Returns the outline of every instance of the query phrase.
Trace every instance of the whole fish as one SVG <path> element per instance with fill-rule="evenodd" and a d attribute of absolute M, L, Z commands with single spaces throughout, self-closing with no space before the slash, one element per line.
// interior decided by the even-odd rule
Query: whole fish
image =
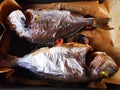
<path fill-rule="evenodd" d="M 87 53 L 92 51 L 92 48 L 87 44 L 69 43 L 65 44 L 63 44 L 58 46 L 50 47 L 52 48 L 46 47 L 42 48 L 35 51 L 34 52 L 24 56 L 25 57 L 20 58 L 16 57 L 9 57 L 5 59 L 0 58 L 0 67 L 21 67 L 27 69 L 36 74 L 39 79 L 44 80 L 48 82 L 50 82 L 54 84 L 60 84 L 66 85 L 70 83 L 75 84 L 80 84 L 87 83 L 91 81 L 98 80 L 103 78 L 112 76 L 118 69 L 118 67 L 111 57 L 109 57 L 106 53 L 102 52 L 95 52 L 90 55 L 90 54 L 88 55 Z"/>
<path fill-rule="evenodd" d="M 69 11 L 63 10 L 36 10 L 28 9 L 23 13 L 22 11 L 18 10 L 12 12 L 7 18 L 7 22 L 10 29 L 16 31 L 19 36 L 22 37 L 26 38 L 29 41 L 33 43 L 40 44 L 49 44 L 53 43 L 58 39 L 64 38 L 69 36 L 79 31 L 83 28 L 87 26 L 91 26 L 94 27 L 95 21 L 95 19 L 93 18 L 85 18 L 82 16 L 73 14 Z"/>

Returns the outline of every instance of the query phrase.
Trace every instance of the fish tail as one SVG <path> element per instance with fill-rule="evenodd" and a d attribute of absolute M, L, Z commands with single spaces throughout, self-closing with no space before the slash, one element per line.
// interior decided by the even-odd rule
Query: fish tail
<path fill-rule="evenodd" d="M 109 23 L 112 19 L 110 18 L 95 18 L 95 22 L 94 25 L 96 28 L 100 28 L 108 30 L 112 30 L 113 28 L 108 25 Z"/>

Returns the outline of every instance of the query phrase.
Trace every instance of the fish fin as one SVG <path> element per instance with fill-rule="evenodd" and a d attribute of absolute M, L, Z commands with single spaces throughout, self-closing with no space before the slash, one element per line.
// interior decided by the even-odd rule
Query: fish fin
<path fill-rule="evenodd" d="M 63 44 L 63 39 L 59 39 L 55 41 L 55 46 L 59 46 Z"/>
<path fill-rule="evenodd" d="M 98 28 L 102 28 L 107 30 L 111 30 L 114 29 L 107 24 L 113 19 L 109 18 L 95 18 L 95 26 L 94 27 Z"/>

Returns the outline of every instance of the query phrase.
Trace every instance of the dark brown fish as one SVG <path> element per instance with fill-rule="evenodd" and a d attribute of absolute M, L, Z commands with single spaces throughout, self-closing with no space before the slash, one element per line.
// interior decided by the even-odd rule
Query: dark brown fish
<path fill-rule="evenodd" d="M 23 13 L 22 11 L 18 10 L 14 11 L 8 16 L 7 21 L 8 24 L 11 30 L 15 30 L 19 36 L 26 38 L 29 41 L 33 43 L 42 44 L 54 43 L 55 40 L 67 37 L 79 31 L 83 28 L 87 26 L 94 26 L 94 18 L 85 18 L 82 16 L 78 16 L 73 14 L 69 11 L 61 10 L 34 10 L 28 9 Z"/>
<path fill-rule="evenodd" d="M 87 53 L 91 51 L 92 51 L 92 49 L 89 45 L 85 44 L 71 43 L 66 43 L 68 44 L 63 44 L 59 46 L 55 46 L 50 48 L 46 47 L 39 49 L 36 51 L 21 58 L 15 57 L 8 57 L 8 60 L 2 59 L 0 59 L 0 67 L 13 67 L 17 66 L 22 67 L 31 71 L 36 74 L 39 79 L 44 80 L 48 82 L 56 83 L 60 84 L 60 83 L 65 85 L 66 84 L 72 83 L 73 84 L 80 84 L 87 83 L 91 81 L 98 80 L 107 77 L 109 77 L 115 73 L 118 69 L 118 67 L 111 57 L 109 57 L 106 53 L 102 52 L 96 52 L 91 55 L 88 56 L 88 59 L 87 57 Z M 85 59 L 87 58 L 87 60 Z"/>

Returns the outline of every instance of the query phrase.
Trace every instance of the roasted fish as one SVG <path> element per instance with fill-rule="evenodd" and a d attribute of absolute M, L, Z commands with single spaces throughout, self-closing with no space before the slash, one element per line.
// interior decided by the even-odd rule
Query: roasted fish
<path fill-rule="evenodd" d="M 84 18 L 83 16 L 79 16 L 71 13 L 70 11 L 60 10 L 36 10 L 28 9 L 23 13 L 22 11 L 18 10 L 12 12 L 7 18 L 7 22 L 10 29 L 16 31 L 19 36 L 22 37 L 26 38 L 29 41 L 33 43 L 41 44 L 45 44 L 54 43 L 55 40 L 67 37 L 79 31 L 83 28 L 87 26 L 91 26 L 94 27 L 95 22 L 94 18 Z"/>
<path fill-rule="evenodd" d="M 92 51 L 92 47 L 91 47 L 87 44 L 69 43 L 65 44 L 64 44 L 52 47 L 51 48 L 45 47 L 37 50 L 32 53 L 25 56 L 21 58 L 15 57 L 9 57 L 5 59 L 0 58 L 0 67 L 21 67 L 27 69 L 36 74 L 39 79 L 44 80 L 48 82 L 50 82 L 54 84 L 62 84 L 66 85 L 70 83 L 75 84 L 80 84 L 87 83 L 91 81 L 98 80 L 107 77 L 109 77 L 115 73 L 118 69 L 118 67 L 111 57 L 109 57 L 106 53 L 102 52 L 96 52 L 88 56 L 87 53 L 91 52 Z"/>

